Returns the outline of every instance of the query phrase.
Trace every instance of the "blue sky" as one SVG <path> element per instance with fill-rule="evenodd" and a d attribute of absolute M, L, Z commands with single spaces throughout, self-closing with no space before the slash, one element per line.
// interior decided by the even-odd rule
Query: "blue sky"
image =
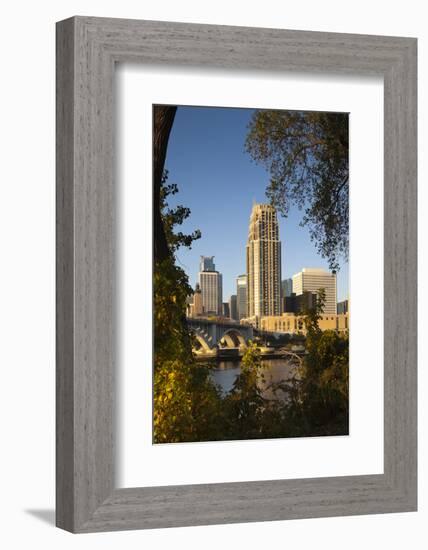
<path fill-rule="evenodd" d="M 268 171 L 253 162 L 244 149 L 248 122 L 253 111 L 249 109 L 223 108 L 178 107 L 169 142 L 165 166 L 169 172 L 169 183 L 176 183 L 180 191 L 170 201 L 170 205 L 181 204 L 190 208 L 191 215 L 182 226 L 184 233 L 200 229 L 203 237 L 194 243 L 191 250 L 180 248 L 177 254 L 178 263 L 184 268 L 193 287 L 197 281 L 200 255 L 215 256 L 216 269 L 223 274 L 223 301 L 227 301 L 230 295 L 236 293 L 236 277 L 245 271 L 245 258 L 248 227 L 253 200 L 257 202 L 267 202 L 265 191 L 269 178 Z M 314 245 L 310 240 L 308 230 L 298 226 L 303 214 L 296 208 L 291 208 L 287 218 L 279 217 L 280 238 L 282 242 L 282 279 L 288 278 L 305 267 L 328 267 L 327 261 L 318 255 Z M 338 301 L 348 296 L 348 265 L 342 262 L 338 277 Z"/>

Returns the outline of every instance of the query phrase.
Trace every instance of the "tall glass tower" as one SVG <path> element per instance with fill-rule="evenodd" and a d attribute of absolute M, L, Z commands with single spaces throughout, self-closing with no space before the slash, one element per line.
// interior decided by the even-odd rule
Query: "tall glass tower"
<path fill-rule="evenodd" d="M 281 315 L 281 243 L 279 239 L 279 229 L 276 211 L 273 206 L 265 204 L 254 204 L 251 212 L 247 245 L 246 249 L 247 271 L 247 310 L 249 318 L 260 318 L 264 316 Z"/>

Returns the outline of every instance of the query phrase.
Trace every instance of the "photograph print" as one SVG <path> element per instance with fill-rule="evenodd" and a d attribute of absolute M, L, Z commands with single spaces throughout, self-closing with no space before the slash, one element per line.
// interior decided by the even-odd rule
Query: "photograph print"
<path fill-rule="evenodd" d="M 153 105 L 153 323 L 154 329 L 153 384 L 153 444 L 349 435 L 349 345 L 350 299 L 348 285 L 349 239 L 349 113 L 331 112 L 164 105 Z"/>

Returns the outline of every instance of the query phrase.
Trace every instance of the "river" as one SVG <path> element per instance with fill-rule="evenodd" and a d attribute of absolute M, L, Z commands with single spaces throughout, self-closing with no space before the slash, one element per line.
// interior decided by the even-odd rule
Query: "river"
<path fill-rule="evenodd" d="M 263 391 L 263 397 L 271 399 L 276 397 L 272 392 L 269 387 L 272 383 L 277 383 L 285 380 L 289 380 L 295 373 L 295 363 L 291 360 L 279 358 L 273 359 L 262 359 L 264 379 L 259 378 L 259 386 Z M 223 360 L 218 362 L 216 368 L 211 370 L 212 376 L 214 380 L 221 388 L 224 394 L 232 389 L 234 381 L 240 372 L 240 360 Z"/>

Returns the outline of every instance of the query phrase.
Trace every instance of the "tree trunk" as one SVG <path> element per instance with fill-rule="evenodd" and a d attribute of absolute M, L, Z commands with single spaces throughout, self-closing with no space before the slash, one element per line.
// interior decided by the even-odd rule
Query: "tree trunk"
<path fill-rule="evenodd" d="M 162 261 L 170 255 L 168 244 L 166 238 L 160 210 L 160 196 L 161 184 L 170 132 L 173 124 L 177 108 L 174 106 L 154 106 L 153 109 L 153 220 L 154 242 L 154 260 L 158 262 Z"/>

